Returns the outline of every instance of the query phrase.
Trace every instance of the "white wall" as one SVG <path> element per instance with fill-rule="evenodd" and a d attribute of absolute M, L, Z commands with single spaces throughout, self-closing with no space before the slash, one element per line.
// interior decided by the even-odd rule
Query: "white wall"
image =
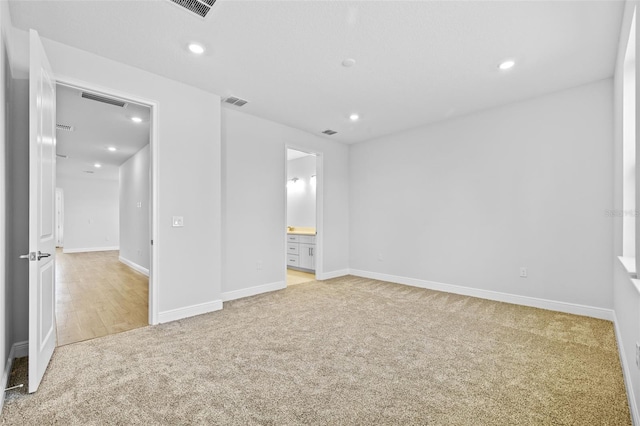
<path fill-rule="evenodd" d="M 633 283 L 629 275 L 617 258 L 623 255 L 623 217 L 616 214 L 613 218 L 613 253 L 607 260 L 612 263 L 614 273 L 613 278 L 613 300 L 616 319 L 616 331 L 627 387 L 631 411 L 634 418 L 634 424 L 640 424 L 640 418 L 638 414 L 638 406 L 640 402 L 640 376 L 638 368 L 635 364 L 635 344 L 640 341 L 640 293 L 637 286 Z M 623 211 L 625 207 L 623 203 L 623 183 L 624 179 L 623 154 L 623 90 L 624 60 L 632 19 L 633 7 L 639 4 L 635 1 L 628 1 L 625 7 L 618 52 L 614 81 L 614 133 L 613 154 L 614 164 L 612 188 L 614 211 Z M 639 67 L 636 66 L 636 82 L 640 78 Z M 636 52 L 640 46 L 636 33 Z M 627 243 L 627 252 L 632 252 Z M 640 87 L 636 84 L 636 94 Z M 640 124 L 636 120 L 636 127 Z M 636 137 L 640 134 L 636 130 Z M 636 102 L 640 99 L 637 95 Z"/>
<path fill-rule="evenodd" d="M 64 228 L 65 236 L 63 244 L 63 251 L 67 253 L 109 250 L 117 250 L 119 246 L 119 184 L 117 180 L 111 180 L 87 178 L 76 179 L 65 177 L 58 177 L 56 187 L 63 189 L 64 211 Z"/>
<path fill-rule="evenodd" d="M 122 96 L 127 94 L 157 103 L 159 112 L 157 156 L 160 182 L 157 200 L 158 234 L 153 237 L 158 251 L 158 263 L 154 269 L 154 280 L 158 288 L 159 321 L 165 321 L 220 308 L 221 240 L 220 232 L 221 216 L 220 198 L 221 192 L 220 153 L 220 97 L 194 87 L 43 38 L 44 47 L 57 78 L 89 83 L 109 93 Z M 19 45 L 18 53 L 28 51 L 26 33 L 13 29 Z M 172 216 L 184 216 L 184 228 L 172 228 Z M 15 191 L 28 193 L 28 187 L 21 187 L 18 182 Z M 25 284 L 19 291 L 21 300 L 27 289 Z M 23 69 L 26 63 L 22 56 L 20 64 Z M 26 311 L 26 305 L 20 305 L 19 311 Z M 24 323 L 24 319 L 16 317 L 15 322 Z M 16 340 L 27 339 L 21 335 Z"/>
<path fill-rule="evenodd" d="M 287 145 L 304 151 L 321 153 L 323 158 L 324 179 L 323 232 L 323 244 L 324 274 L 346 274 L 348 266 L 348 146 L 344 145 L 238 111 L 224 108 L 222 112 L 223 166 L 223 236 L 224 240 L 223 261 L 223 293 L 243 290 L 256 286 L 277 283 L 284 285 L 285 275 L 285 166 Z M 262 262 L 262 269 L 257 270 L 257 262 Z"/>
<path fill-rule="evenodd" d="M 148 270 L 150 263 L 150 238 L 149 234 L 150 226 L 150 146 L 148 144 L 119 167 L 119 188 L 120 200 L 119 204 L 120 230 L 120 257 L 126 261 Z"/>
<path fill-rule="evenodd" d="M 316 185 L 311 183 L 311 176 L 316 174 L 316 157 L 311 155 L 288 161 L 287 174 L 287 225 L 295 227 L 316 227 Z M 294 177 L 298 179 L 295 183 L 291 181 Z"/>
<path fill-rule="evenodd" d="M 159 106 L 158 149 L 159 186 L 158 203 L 159 235 L 153 237 L 160 255 L 154 270 L 157 275 L 159 287 L 159 307 L 161 320 L 215 308 L 220 300 L 221 215 L 220 126 L 220 96 L 59 43 L 44 39 L 43 43 L 56 76 L 66 76 L 157 102 Z M 184 228 L 172 228 L 172 216 L 184 216 Z"/>
<path fill-rule="evenodd" d="M 611 290 L 612 220 L 604 214 L 612 206 L 612 80 L 599 82 L 363 143 L 352 146 L 350 167 L 351 269 L 517 295 L 609 309 L 613 307 Z M 528 267 L 529 278 L 519 278 L 519 267 Z"/>

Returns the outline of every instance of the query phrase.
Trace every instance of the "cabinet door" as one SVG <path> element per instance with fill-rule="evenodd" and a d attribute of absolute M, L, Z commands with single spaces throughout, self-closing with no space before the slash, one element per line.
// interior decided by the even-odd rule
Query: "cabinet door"
<path fill-rule="evenodd" d="M 312 256 L 313 249 L 316 247 L 312 244 L 299 243 L 299 267 L 307 269 L 314 269 L 314 264 Z"/>

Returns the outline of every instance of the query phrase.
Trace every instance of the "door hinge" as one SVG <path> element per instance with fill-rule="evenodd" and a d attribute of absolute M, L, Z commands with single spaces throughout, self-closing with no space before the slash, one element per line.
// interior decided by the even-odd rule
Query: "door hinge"
<path fill-rule="evenodd" d="M 151 240 L 151 245 L 153 245 L 153 240 Z"/>

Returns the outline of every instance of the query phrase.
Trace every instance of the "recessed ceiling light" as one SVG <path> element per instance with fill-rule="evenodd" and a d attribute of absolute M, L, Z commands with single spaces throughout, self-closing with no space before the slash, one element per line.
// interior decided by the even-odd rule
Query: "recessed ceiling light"
<path fill-rule="evenodd" d="M 356 63 L 355 59 L 351 58 L 348 58 L 342 61 L 342 65 L 345 67 L 352 67 Z"/>
<path fill-rule="evenodd" d="M 506 70 L 510 69 L 515 66 L 515 61 L 511 60 L 506 60 L 499 64 L 498 68 L 502 70 Z"/>
<path fill-rule="evenodd" d="M 349 117 L 351 121 L 355 121 L 359 120 L 359 115 L 355 113 L 354 113 L 349 116 Z"/>
<path fill-rule="evenodd" d="M 188 48 L 192 53 L 197 54 L 199 55 L 204 53 L 205 49 L 202 45 L 196 43 L 192 43 L 188 45 Z"/>
<path fill-rule="evenodd" d="M 115 147 L 111 146 L 107 148 L 109 151 L 114 152 L 117 150 Z"/>
<path fill-rule="evenodd" d="M 137 123 L 141 123 L 142 122 L 142 118 L 138 117 L 132 117 L 131 120 Z"/>
<path fill-rule="evenodd" d="M 95 163 L 94 166 L 96 168 L 100 168 L 103 166 L 99 163 Z"/>

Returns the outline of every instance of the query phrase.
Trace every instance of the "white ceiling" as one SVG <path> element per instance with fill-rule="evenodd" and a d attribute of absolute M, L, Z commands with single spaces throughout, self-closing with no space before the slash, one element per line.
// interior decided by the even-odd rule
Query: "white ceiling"
<path fill-rule="evenodd" d="M 82 98 L 80 90 L 65 86 L 57 85 L 57 123 L 72 126 L 74 131 L 57 130 L 57 154 L 69 156 L 66 158 L 57 157 L 57 173 L 59 177 L 109 179 L 118 179 L 120 165 L 149 143 L 150 131 L 150 107 L 130 103 L 124 108 Z M 131 117 L 138 117 L 142 119 L 141 123 L 132 122 Z M 114 147 L 118 150 L 112 153 L 107 147 Z M 99 163 L 103 167 L 95 168 L 94 163 Z"/>
<path fill-rule="evenodd" d="M 317 134 L 328 128 L 339 132 L 325 138 L 351 143 L 362 141 L 452 117 L 610 77 L 613 72 L 624 2 L 620 1 L 260 1 L 218 0 L 205 20 L 195 16 L 166 0 L 114 1 L 10 1 L 13 24 L 20 29 L 36 28 L 42 36 L 214 92 L 224 97 L 234 95 L 250 101 L 240 110 Z M 203 43 L 208 48 L 201 58 L 188 53 L 186 46 L 191 40 Z M 496 65 L 507 57 L 517 61 L 514 69 L 501 73 Z M 348 114 L 358 112 L 362 118 L 358 123 L 349 123 Z M 358 61 L 351 69 L 340 64 L 347 57 Z"/>

